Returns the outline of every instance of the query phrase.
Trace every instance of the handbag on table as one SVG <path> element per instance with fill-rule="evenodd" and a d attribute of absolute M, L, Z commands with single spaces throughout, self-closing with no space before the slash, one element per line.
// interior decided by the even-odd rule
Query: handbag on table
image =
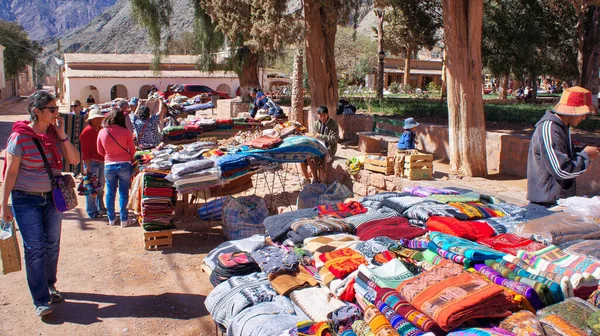
<path fill-rule="evenodd" d="M 44 164 L 46 170 L 50 180 L 52 188 L 52 195 L 56 209 L 61 212 L 65 212 L 74 208 L 77 207 L 78 203 L 77 196 L 75 190 L 75 181 L 71 175 L 64 175 L 54 176 L 46 156 L 38 139 L 33 138 L 35 144 L 41 154 Z"/>

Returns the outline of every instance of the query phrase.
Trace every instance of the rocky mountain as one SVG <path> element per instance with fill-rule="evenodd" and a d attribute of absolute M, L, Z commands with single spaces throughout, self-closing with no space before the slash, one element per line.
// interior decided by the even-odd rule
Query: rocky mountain
<path fill-rule="evenodd" d="M 77 53 L 151 53 L 152 51 L 145 29 L 137 24 L 133 16 L 129 0 L 117 0 L 114 5 L 93 19 L 86 25 L 77 30 L 71 32 L 60 37 L 61 48 L 62 52 Z M 170 29 L 170 34 L 175 37 L 185 31 L 193 31 L 194 11 L 190 4 L 190 0 L 172 0 L 173 10 Z M 42 60 L 51 70 L 57 65 L 51 56 L 56 56 L 57 43 L 45 44 Z M 164 31 L 165 37 L 168 32 Z"/>
<path fill-rule="evenodd" d="M 67 1 L 61 0 L 0 0 L 0 19 L 7 21 L 15 21 L 22 25 L 29 34 L 30 38 L 39 42 L 43 45 L 53 40 L 57 37 L 70 33 L 85 25 L 104 11 L 114 5 L 117 0 L 71 0 Z"/>

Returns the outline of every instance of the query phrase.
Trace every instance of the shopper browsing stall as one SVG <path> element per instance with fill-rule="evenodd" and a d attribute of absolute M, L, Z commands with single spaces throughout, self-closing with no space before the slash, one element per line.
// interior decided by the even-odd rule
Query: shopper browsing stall
<path fill-rule="evenodd" d="M 49 302 L 54 303 L 62 301 L 62 295 L 55 289 L 63 214 L 56 208 L 52 194 L 52 185 L 44 163 L 45 157 L 54 175 L 59 175 L 63 167 L 62 156 L 71 164 L 78 164 L 80 159 L 79 153 L 64 131 L 64 120 L 58 116 L 58 109 L 54 96 L 44 91 L 37 91 L 27 99 L 27 109 L 32 122 L 20 121 L 15 123 L 7 144 L 2 194 L 2 220 L 9 221 L 15 219 L 20 230 L 24 245 L 27 280 L 37 315 L 42 316 L 52 313 Z M 12 210 L 8 203 L 9 196 L 12 196 Z"/>
<path fill-rule="evenodd" d="M 106 209 L 103 198 L 103 187 L 105 183 L 104 164 L 104 156 L 98 154 L 97 143 L 99 132 L 102 128 L 102 124 L 104 120 L 104 116 L 99 109 L 95 108 L 89 111 L 88 121 L 88 125 L 85 127 L 80 136 L 81 152 L 82 159 L 84 163 L 84 169 L 85 175 L 89 178 L 96 177 L 100 188 L 96 190 L 96 195 L 90 194 L 86 196 L 86 212 L 90 218 L 96 218 L 100 217 L 106 213 Z"/>
<path fill-rule="evenodd" d="M 133 142 L 133 136 L 128 130 L 125 123 L 125 116 L 121 110 L 117 109 L 112 109 L 106 117 L 103 124 L 103 129 L 99 132 L 97 145 L 98 153 L 104 156 L 105 160 L 105 172 L 107 193 L 106 198 L 106 205 L 109 225 L 116 225 L 120 222 L 122 227 L 126 227 L 129 224 L 133 224 L 135 220 L 129 220 L 128 215 L 127 205 L 129 197 L 129 190 L 132 171 L 132 162 L 135 152 L 135 146 Z M 117 189 L 119 193 L 120 217 L 117 221 L 115 210 L 115 204 Z"/>
<path fill-rule="evenodd" d="M 592 160 L 598 156 L 598 147 L 588 146 L 582 149 L 574 148 L 569 127 L 578 125 L 590 115 L 596 113 L 596 108 L 592 103 L 591 92 L 581 87 L 575 87 L 565 89 L 560 101 L 552 110 L 548 111 L 536 125 L 529 149 L 527 168 L 528 189 L 527 198 L 530 202 L 546 206 L 554 206 L 559 198 L 574 196 L 576 191 L 576 178 L 586 171 Z"/>

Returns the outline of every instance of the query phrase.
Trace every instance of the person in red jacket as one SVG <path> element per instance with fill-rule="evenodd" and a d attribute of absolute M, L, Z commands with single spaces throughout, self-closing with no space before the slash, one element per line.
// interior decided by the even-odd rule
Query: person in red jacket
<path fill-rule="evenodd" d="M 104 164 L 104 156 L 99 154 L 97 148 L 97 140 L 99 132 L 102 128 L 102 124 L 104 116 L 98 108 L 90 110 L 87 120 L 88 124 L 83 130 L 80 135 L 81 155 L 84 166 L 84 172 L 86 176 L 92 174 L 97 177 L 100 188 L 97 192 L 96 196 L 90 194 L 86 196 L 86 212 L 90 218 L 98 218 L 103 217 L 106 213 L 106 209 L 103 198 L 103 187 L 105 183 Z"/>

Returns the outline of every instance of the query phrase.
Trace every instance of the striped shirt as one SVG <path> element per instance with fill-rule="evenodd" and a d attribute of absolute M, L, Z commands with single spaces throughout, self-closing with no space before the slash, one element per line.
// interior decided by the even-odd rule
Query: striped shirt
<path fill-rule="evenodd" d="M 16 181 L 13 190 L 18 190 L 36 192 L 46 192 L 52 189 L 48 174 L 47 174 L 42 157 L 32 138 L 27 135 L 21 135 L 17 133 L 12 133 L 9 137 L 7 147 L 7 152 L 15 156 L 21 157 L 21 161 Z M 53 154 L 49 151 L 44 151 L 49 162 L 53 161 Z M 54 169 L 53 171 L 54 175 L 60 175 L 60 170 Z M 56 145 L 59 147 L 58 151 L 62 156 L 62 152 L 60 145 Z"/>

